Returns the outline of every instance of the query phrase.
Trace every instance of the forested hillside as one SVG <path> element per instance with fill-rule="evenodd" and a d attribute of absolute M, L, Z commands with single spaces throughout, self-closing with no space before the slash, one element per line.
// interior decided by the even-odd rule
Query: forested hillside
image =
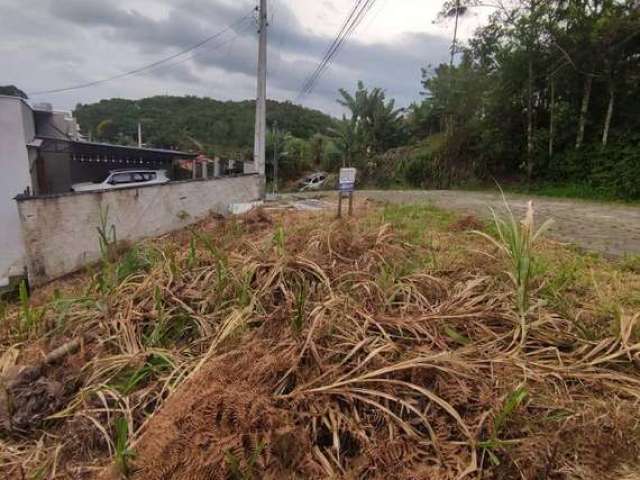
<path fill-rule="evenodd" d="M 185 149 L 227 148 L 231 150 L 251 149 L 254 139 L 255 101 L 227 102 L 191 96 L 156 96 L 135 101 L 122 99 L 103 100 L 95 104 L 77 105 L 75 113 L 84 134 L 89 135 L 95 140 L 135 145 L 137 141 L 137 125 L 140 120 L 143 128 L 143 137 L 145 144 L 156 147 L 171 147 Z M 268 101 L 268 123 L 270 127 L 277 124 L 278 128 L 299 139 L 308 140 L 314 135 L 326 133 L 332 126 L 335 120 L 321 112 L 307 109 L 288 102 Z"/>
<path fill-rule="evenodd" d="M 441 184 L 445 185 L 466 180 L 469 176 L 482 177 L 519 175 L 523 181 L 574 185 L 589 195 L 626 198 L 640 198 L 640 14 L 636 0 L 521 0 L 498 8 L 488 24 L 479 30 L 467 46 L 461 49 L 458 63 L 452 68 L 444 64 L 433 70 L 425 68 L 423 87 L 429 98 L 413 108 L 413 126 L 424 136 L 438 131 L 447 137 L 439 156 L 425 161 Z M 478 1 L 463 1 L 464 13 L 472 12 Z M 444 16 L 451 13 L 453 1 L 442 10 Z"/>
<path fill-rule="evenodd" d="M 462 23 L 479 8 L 494 7 L 494 12 L 489 21 L 465 44 L 458 43 L 453 63 L 424 67 L 421 90 L 426 98 L 402 113 L 378 88 L 367 89 L 361 83 L 353 95 L 342 90 L 339 100 L 352 114 L 343 120 L 338 130 L 349 162 L 359 167 L 369 182 L 382 186 L 404 183 L 425 187 L 449 187 L 495 181 L 556 191 L 562 194 L 607 198 L 640 199 L 640 11 L 636 0 L 534 0 L 492 1 L 462 0 L 458 10 L 455 1 L 446 2 L 441 14 L 441 21 L 450 21 L 458 13 Z"/>
<path fill-rule="evenodd" d="M 282 177 L 296 177 L 313 168 L 334 171 L 341 165 L 357 166 L 363 183 L 383 187 L 406 184 L 416 187 L 441 188 L 497 182 L 595 198 L 640 199 L 640 11 L 637 0 L 451 0 L 444 3 L 439 21 L 447 22 L 457 15 L 462 23 L 482 8 L 492 7 L 493 14 L 468 42 L 458 42 L 451 63 L 423 67 L 422 85 L 415 85 L 425 99 L 403 110 L 380 88 L 358 84 L 355 91 L 346 88 L 336 93 L 337 100 L 348 113 L 341 121 L 291 103 L 268 102 L 268 126 L 277 124 L 280 132 L 268 134 L 268 159 L 272 158 L 274 146 L 280 152 Z M 142 121 L 145 143 L 159 147 L 239 152 L 249 155 L 253 144 L 255 102 L 221 102 L 206 98 L 161 96 L 135 101 L 112 99 L 89 105 L 78 105 L 76 113 L 84 132 L 94 139 L 120 143 L 136 143 L 137 122 Z"/>

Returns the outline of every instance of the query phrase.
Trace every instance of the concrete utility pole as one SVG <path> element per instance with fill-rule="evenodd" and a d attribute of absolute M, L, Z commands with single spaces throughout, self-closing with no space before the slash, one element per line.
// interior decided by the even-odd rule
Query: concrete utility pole
<path fill-rule="evenodd" d="M 258 68 L 257 83 L 256 116 L 255 132 L 254 155 L 254 161 L 256 171 L 261 178 L 264 186 L 265 182 L 266 144 L 266 105 L 267 83 L 267 29 L 268 25 L 267 18 L 267 0 L 260 0 L 260 5 L 258 10 L 259 40 Z"/>
<path fill-rule="evenodd" d="M 279 161 L 278 154 L 278 135 L 277 122 L 275 122 L 273 132 L 273 146 L 274 150 L 273 163 L 273 173 L 274 177 L 273 182 L 273 195 L 276 196 L 278 195 L 278 159 Z"/>
<path fill-rule="evenodd" d="M 138 121 L 138 147 L 141 148 L 142 148 L 143 144 L 142 135 L 142 126 L 141 121 Z"/>
<path fill-rule="evenodd" d="M 457 42 L 458 30 L 460 11 L 461 5 L 460 0 L 456 0 L 455 24 L 453 40 L 451 50 L 450 67 L 452 67 L 454 63 L 455 53 L 456 55 Z"/>

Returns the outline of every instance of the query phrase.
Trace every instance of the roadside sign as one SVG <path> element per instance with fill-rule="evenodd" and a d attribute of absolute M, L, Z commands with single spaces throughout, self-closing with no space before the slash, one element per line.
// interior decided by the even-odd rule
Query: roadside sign
<path fill-rule="evenodd" d="M 349 203 L 348 211 L 350 216 L 353 215 L 353 198 L 354 194 L 357 170 L 354 168 L 342 168 L 339 173 L 338 198 L 338 218 L 340 218 L 342 214 L 342 203 L 343 197 L 348 197 Z"/>
<path fill-rule="evenodd" d="M 355 184 L 357 171 L 355 168 L 341 168 L 339 176 L 339 190 L 342 192 L 353 192 L 355 188 Z"/>

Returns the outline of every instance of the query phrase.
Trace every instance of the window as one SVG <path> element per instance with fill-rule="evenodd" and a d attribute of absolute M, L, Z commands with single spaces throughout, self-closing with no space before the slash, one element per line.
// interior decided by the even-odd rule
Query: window
<path fill-rule="evenodd" d="M 146 172 L 142 174 L 144 179 L 144 181 L 149 182 L 147 181 L 152 181 L 156 180 L 156 173 L 154 172 Z"/>
<path fill-rule="evenodd" d="M 123 184 L 130 183 L 133 181 L 130 173 L 116 173 L 111 176 L 110 183 L 115 185 L 119 184 Z"/>
<path fill-rule="evenodd" d="M 139 183 L 147 181 L 146 180 L 144 176 L 144 173 L 136 172 L 134 173 L 132 173 L 132 176 L 133 182 Z"/>

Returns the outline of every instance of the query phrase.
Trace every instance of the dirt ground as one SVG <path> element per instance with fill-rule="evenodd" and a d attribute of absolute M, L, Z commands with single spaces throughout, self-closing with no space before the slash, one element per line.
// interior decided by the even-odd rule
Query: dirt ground
<path fill-rule="evenodd" d="M 640 207 L 616 204 L 513 194 L 506 195 L 510 207 L 518 217 L 525 213 L 528 200 L 533 200 L 538 222 L 551 218 L 555 221 L 549 236 L 559 241 L 574 244 L 587 250 L 611 256 L 640 255 Z M 485 218 L 491 217 L 490 207 L 499 211 L 504 207 L 500 193 L 444 190 L 442 191 L 363 191 L 357 193 L 359 201 L 368 198 L 372 200 L 396 203 L 411 203 L 428 202 L 438 207 L 475 215 Z M 301 196 L 311 197 L 320 195 L 330 200 L 336 193 L 306 193 Z"/>

